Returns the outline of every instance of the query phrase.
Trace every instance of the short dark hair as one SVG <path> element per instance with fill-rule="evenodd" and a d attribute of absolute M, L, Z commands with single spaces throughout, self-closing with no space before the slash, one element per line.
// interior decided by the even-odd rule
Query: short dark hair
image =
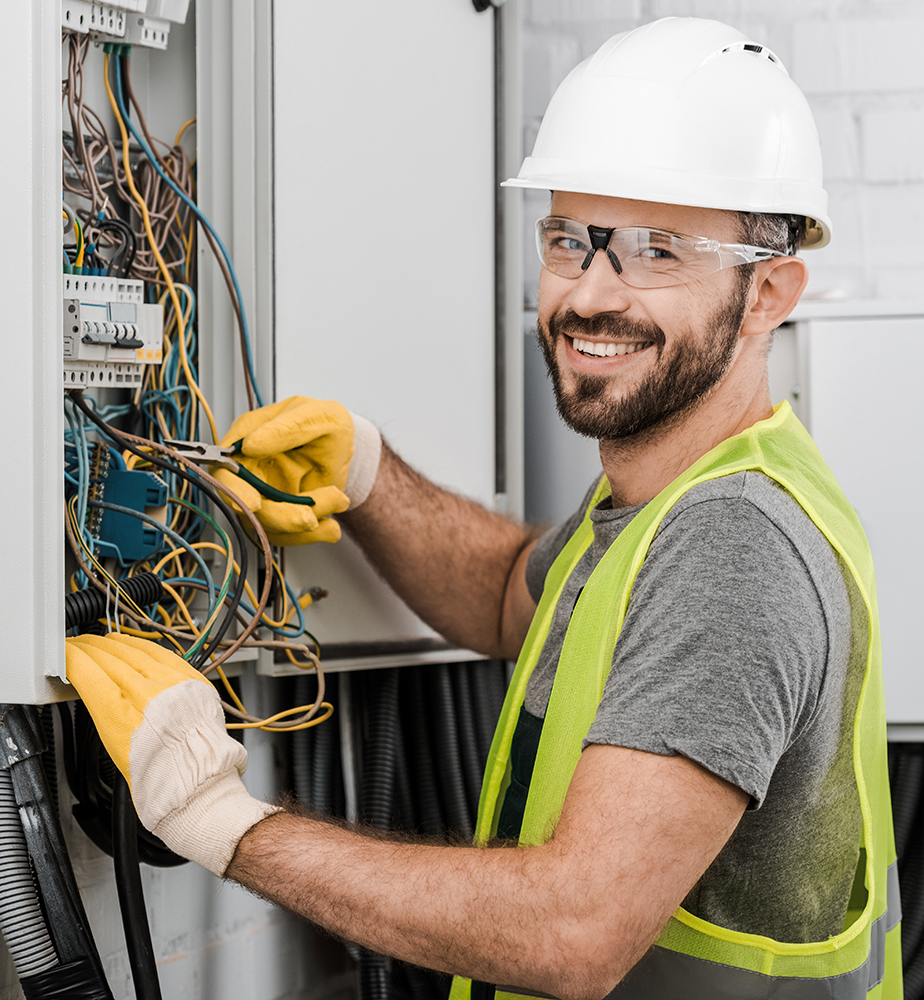
<path fill-rule="evenodd" d="M 806 216 L 786 214 L 754 213 L 735 211 L 740 241 L 744 244 L 777 251 L 787 255 L 795 255 L 805 240 L 807 225 Z M 748 262 L 735 268 L 739 288 L 743 291 L 749 287 L 756 265 Z"/>
<path fill-rule="evenodd" d="M 805 239 L 806 233 L 806 217 L 801 215 L 736 212 L 741 242 L 745 244 L 773 250 L 792 256 L 798 251 Z"/>

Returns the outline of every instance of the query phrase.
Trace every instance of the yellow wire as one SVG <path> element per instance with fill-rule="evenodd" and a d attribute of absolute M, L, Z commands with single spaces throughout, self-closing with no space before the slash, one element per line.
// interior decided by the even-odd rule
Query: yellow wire
<path fill-rule="evenodd" d="M 197 119 L 194 117 L 187 120 L 181 127 L 176 136 L 174 144 L 175 146 L 179 145 L 186 130 L 197 123 Z"/>
<path fill-rule="evenodd" d="M 154 641 L 158 641 L 161 637 L 161 634 L 156 632 L 149 632 L 134 628 L 122 625 L 121 630 L 123 633 L 137 637 Z"/>
<path fill-rule="evenodd" d="M 198 637 L 201 633 L 195 623 L 189 608 L 176 591 L 168 582 L 162 580 L 162 586 L 176 604 L 182 616 L 193 635 Z"/>
<path fill-rule="evenodd" d="M 312 669 L 316 666 L 312 661 L 302 661 L 297 659 L 294 653 L 291 649 L 286 649 L 284 652 L 291 663 L 296 666 L 302 669 Z"/>
<path fill-rule="evenodd" d="M 287 624 L 295 612 L 294 606 L 289 607 L 288 592 L 283 585 L 284 600 L 283 609 L 283 617 L 280 621 L 272 620 L 265 611 L 261 618 L 263 624 L 270 627 L 281 628 Z M 168 539 L 164 539 L 174 549 L 161 559 L 150 571 L 157 574 L 172 560 L 182 557 L 184 550 L 174 546 Z M 224 546 L 214 542 L 204 541 L 190 544 L 192 549 L 209 549 L 217 551 L 227 558 L 227 552 Z M 245 591 L 255 608 L 259 602 L 249 582 L 245 580 Z M 307 594 L 298 601 L 303 609 L 313 602 L 311 596 Z M 283 580 L 281 570 L 274 559 L 273 566 L 279 579 Z M 235 574 L 240 574 L 240 568 L 236 560 L 231 560 Z"/>
<path fill-rule="evenodd" d="M 104 79 L 107 95 L 121 133 L 123 150 L 123 162 L 126 181 L 141 211 L 144 226 L 151 248 L 167 286 L 174 308 L 179 331 L 178 337 L 181 363 L 190 388 L 200 403 L 207 419 L 215 442 L 219 440 L 217 430 L 211 410 L 192 374 L 188 361 L 185 339 L 185 329 L 182 322 L 182 310 L 176 288 L 163 258 L 156 244 L 146 204 L 135 186 L 130 164 L 128 134 L 109 81 L 109 54 L 104 55 Z"/>
<path fill-rule="evenodd" d="M 79 222 L 75 215 L 74 223 L 74 227 L 76 231 L 77 243 L 79 250 L 75 258 L 75 266 L 82 266 L 83 264 L 86 242 L 85 238 Z"/>
<path fill-rule="evenodd" d="M 249 714 L 235 691 L 231 685 L 230 682 L 221 665 L 217 665 L 211 668 L 218 672 L 220 678 L 229 696 L 235 704 L 239 711 L 245 714 Z M 204 672 L 206 675 L 212 670 L 208 670 Z"/>
<path fill-rule="evenodd" d="M 272 723 L 288 716 L 309 710 L 312 706 L 301 706 L 286 710 L 260 722 L 254 722 L 226 723 L 226 729 L 261 729 L 273 732 L 295 732 L 316 726 L 330 718 L 334 710 L 333 706 L 327 702 L 322 702 L 320 707 L 326 710 L 324 714 L 311 719 L 298 726 L 273 728 Z"/>

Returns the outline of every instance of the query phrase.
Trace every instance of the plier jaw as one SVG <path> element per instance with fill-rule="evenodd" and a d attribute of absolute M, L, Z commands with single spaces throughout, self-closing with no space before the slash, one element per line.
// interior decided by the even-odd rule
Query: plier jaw
<path fill-rule="evenodd" d="M 239 470 L 239 464 L 230 457 L 237 451 L 237 445 L 223 446 L 195 441 L 164 440 L 164 444 L 171 448 L 188 461 L 198 465 L 214 465 L 226 469 L 236 474 Z"/>
<path fill-rule="evenodd" d="M 316 501 L 308 494 L 290 494 L 275 488 L 232 459 L 231 455 L 239 453 L 243 439 L 229 446 L 223 446 L 195 441 L 180 441 L 170 440 L 163 442 L 180 456 L 193 464 L 201 465 L 213 465 L 227 469 L 238 476 L 255 489 L 263 496 L 275 502 L 314 506 Z"/>

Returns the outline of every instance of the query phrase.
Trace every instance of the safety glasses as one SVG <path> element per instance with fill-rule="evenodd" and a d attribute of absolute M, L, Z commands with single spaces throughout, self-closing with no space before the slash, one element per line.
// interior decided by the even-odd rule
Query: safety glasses
<path fill-rule="evenodd" d="M 542 265 L 559 277 L 576 279 L 589 267 L 597 250 L 603 250 L 617 275 L 631 287 L 652 288 L 686 283 L 726 268 L 786 255 L 773 250 L 736 243 L 722 243 L 713 239 L 683 235 L 667 231 L 642 227 L 611 229 L 588 225 L 568 218 L 549 216 L 536 223 L 537 248 Z"/>

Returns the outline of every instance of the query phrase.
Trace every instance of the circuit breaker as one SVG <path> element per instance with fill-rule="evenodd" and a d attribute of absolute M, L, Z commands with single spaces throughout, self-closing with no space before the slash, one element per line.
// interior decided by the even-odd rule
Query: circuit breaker
<path fill-rule="evenodd" d="M 64 275 L 63 338 L 64 385 L 68 388 L 92 388 L 97 387 L 130 388 L 141 384 L 145 364 L 159 364 L 162 359 L 163 329 L 163 305 L 143 302 L 143 281 L 99 276 Z"/>

